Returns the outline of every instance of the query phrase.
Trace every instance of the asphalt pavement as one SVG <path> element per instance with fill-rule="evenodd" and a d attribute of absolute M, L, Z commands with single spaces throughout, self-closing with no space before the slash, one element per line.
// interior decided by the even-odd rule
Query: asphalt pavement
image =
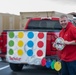
<path fill-rule="evenodd" d="M 5 62 L 0 59 L 0 75 L 59 75 L 58 72 L 57 72 L 54 70 L 48 69 L 44 67 L 32 66 L 28 66 L 28 65 L 23 67 L 22 71 L 18 72 L 13 72 L 10 68 L 9 63 Z"/>

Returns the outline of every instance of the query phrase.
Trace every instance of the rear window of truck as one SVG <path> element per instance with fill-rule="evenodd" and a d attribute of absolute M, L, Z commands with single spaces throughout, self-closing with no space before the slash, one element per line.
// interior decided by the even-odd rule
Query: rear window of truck
<path fill-rule="evenodd" d="M 61 30 L 61 26 L 58 20 L 31 20 L 28 24 L 27 29 L 46 29 L 57 30 Z"/>

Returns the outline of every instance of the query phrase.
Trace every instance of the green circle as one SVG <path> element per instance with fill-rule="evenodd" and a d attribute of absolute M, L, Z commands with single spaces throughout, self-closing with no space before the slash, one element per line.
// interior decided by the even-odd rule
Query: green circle
<path fill-rule="evenodd" d="M 14 37 L 14 33 L 12 32 L 10 32 L 9 35 L 10 38 L 13 38 Z"/>
<path fill-rule="evenodd" d="M 14 53 L 13 49 L 10 49 L 9 52 L 10 55 L 13 55 Z"/>
<path fill-rule="evenodd" d="M 10 47 L 14 46 L 14 41 L 12 40 L 9 41 L 9 45 Z"/>
<path fill-rule="evenodd" d="M 54 65 L 56 61 L 54 59 L 51 64 L 51 68 L 54 69 Z"/>

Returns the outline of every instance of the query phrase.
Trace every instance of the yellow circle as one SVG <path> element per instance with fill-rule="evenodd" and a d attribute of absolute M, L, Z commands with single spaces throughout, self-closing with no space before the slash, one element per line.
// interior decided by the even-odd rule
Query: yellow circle
<path fill-rule="evenodd" d="M 18 40 L 18 46 L 21 47 L 22 47 L 24 43 L 22 43 L 24 42 L 20 40 L 19 42 Z"/>
<path fill-rule="evenodd" d="M 21 56 L 23 55 L 23 50 L 19 49 L 18 51 L 18 55 Z"/>
<path fill-rule="evenodd" d="M 55 70 L 58 71 L 61 69 L 61 62 L 57 61 L 54 65 Z"/>
<path fill-rule="evenodd" d="M 18 34 L 18 38 L 23 38 L 24 34 L 23 32 L 19 32 Z"/>

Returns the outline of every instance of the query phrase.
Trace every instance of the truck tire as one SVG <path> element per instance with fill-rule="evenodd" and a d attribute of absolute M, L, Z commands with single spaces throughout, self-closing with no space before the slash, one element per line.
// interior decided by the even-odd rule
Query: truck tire
<path fill-rule="evenodd" d="M 6 58 L 5 57 L 1 57 L 2 62 L 3 61 L 6 61 Z"/>
<path fill-rule="evenodd" d="M 10 68 L 14 71 L 21 71 L 23 67 L 23 64 L 16 64 L 10 63 L 9 66 L 10 64 Z"/>

